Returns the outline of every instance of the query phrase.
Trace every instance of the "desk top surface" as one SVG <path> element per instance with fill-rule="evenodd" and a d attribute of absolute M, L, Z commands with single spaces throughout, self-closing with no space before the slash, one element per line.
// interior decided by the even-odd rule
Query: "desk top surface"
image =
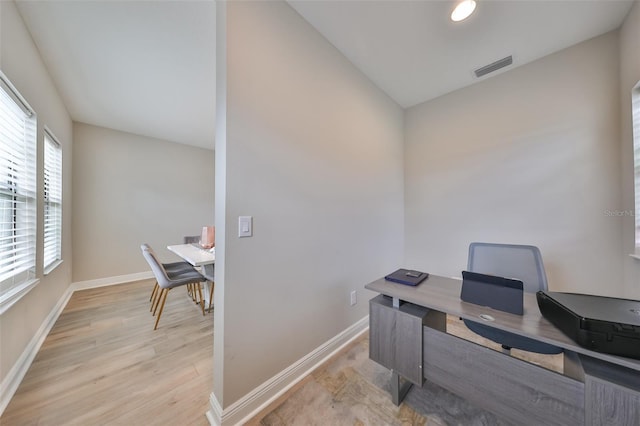
<path fill-rule="evenodd" d="M 194 266 L 201 266 L 215 263 L 215 247 L 212 252 L 207 249 L 203 249 L 191 244 L 181 244 L 179 245 L 173 245 L 167 246 L 167 249 L 173 252 Z"/>
<path fill-rule="evenodd" d="M 579 346 L 542 316 L 539 310 L 535 294 L 524 293 L 524 315 L 520 316 L 465 302 L 460 299 L 462 281 L 455 279 L 438 276 L 430 275 L 428 279 L 414 287 L 388 281 L 382 278 L 366 285 L 367 289 L 408 302 L 493 327 L 555 345 L 569 350 L 640 371 L 640 360 L 600 353 Z M 495 321 L 484 321 L 479 315 L 490 315 Z"/>

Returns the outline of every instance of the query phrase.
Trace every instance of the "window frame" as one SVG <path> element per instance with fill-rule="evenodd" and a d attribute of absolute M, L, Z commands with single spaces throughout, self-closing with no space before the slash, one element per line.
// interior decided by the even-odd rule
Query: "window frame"
<path fill-rule="evenodd" d="M 4 186 L 4 196 L 9 195 L 10 199 L 8 205 L 11 212 L 9 216 L 9 227 L 1 232 L 8 232 L 6 239 L 14 241 L 8 243 L 9 253 L 21 250 L 27 253 L 21 260 L 26 260 L 25 265 L 18 268 L 7 266 L 16 261 L 16 257 L 7 257 L 8 262 L 4 262 L 6 269 L 0 285 L 0 316 L 34 287 L 39 281 L 36 277 L 37 195 L 37 117 L 34 111 L 2 71 L 0 71 L 0 86 L 2 97 L 14 103 L 6 113 L 4 125 L 9 127 L 0 127 L 0 131 L 6 135 L 16 132 L 23 140 L 16 145 L 11 143 L 11 138 L 4 139 L 7 143 L 0 151 L 6 156 L 4 160 L 0 157 L 0 175 L 6 178 L 6 185 L 0 185 L 0 191 Z M 16 121 L 10 121 L 10 114 L 15 114 L 19 109 L 24 116 Z M 20 174 L 16 176 L 11 172 L 15 170 L 11 165 L 19 165 Z M 21 149 L 14 150 L 15 146 L 24 147 L 24 153 Z M 24 232 L 19 232 L 19 225 L 23 225 Z"/>
<path fill-rule="evenodd" d="M 47 275 L 62 263 L 62 227 L 63 205 L 63 173 L 62 169 L 63 163 L 63 156 L 62 145 L 49 128 L 45 125 L 43 143 L 44 148 L 43 185 L 43 242 L 44 246 L 43 251 L 43 274 Z M 52 208 L 55 209 L 57 213 L 54 218 L 56 222 L 51 230 L 48 210 Z M 53 248 L 54 253 L 50 253 L 51 243 L 48 236 L 51 231 L 54 235 Z M 49 158 L 48 153 L 53 153 L 56 158 Z M 50 159 L 54 161 L 51 165 L 49 162 Z"/>
<path fill-rule="evenodd" d="M 631 256 L 640 259 L 640 80 L 631 91 L 631 110 L 632 132 L 633 167 L 634 179 L 634 208 L 633 215 L 635 220 L 634 225 L 635 254 Z"/>

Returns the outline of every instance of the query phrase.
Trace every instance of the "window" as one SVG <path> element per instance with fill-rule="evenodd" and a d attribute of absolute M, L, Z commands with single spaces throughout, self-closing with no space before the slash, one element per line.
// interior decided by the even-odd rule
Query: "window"
<path fill-rule="evenodd" d="M 0 73 L 0 314 L 36 283 L 35 276 L 36 195 L 36 118 L 32 110 L 2 73 Z"/>
<path fill-rule="evenodd" d="M 44 146 L 44 270 L 45 274 L 51 271 L 59 262 L 62 258 L 61 254 L 62 226 L 62 151 L 61 146 L 53 135 L 49 131 L 45 129 Z"/>
<path fill-rule="evenodd" d="M 640 83 L 633 89 L 632 96 L 632 117 L 634 141 L 634 165 L 635 187 L 635 236 L 636 254 L 640 256 Z"/>

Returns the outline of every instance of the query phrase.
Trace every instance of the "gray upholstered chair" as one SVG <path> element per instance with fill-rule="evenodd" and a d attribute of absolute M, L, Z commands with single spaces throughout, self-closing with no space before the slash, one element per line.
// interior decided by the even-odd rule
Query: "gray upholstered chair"
<path fill-rule="evenodd" d="M 200 243 L 201 236 L 184 236 L 184 244 L 196 244 Z"/>
<path fill-rule="evenodd" d="M 195 270 L 191 271 L 176 272 L 169 274 L 158 260 L 153 251 L 147 250 L 142 250 L 143 254 L 145 258 L 150 266 L 158 284 L 159 292 L 154 305 L 152 307 L 154 316 L 159 308 L 154 327 L 156 331 L 168 293 L 172 289 L 180 286 L 195 284 L 200 296 L 200 303 L 203 315 L 205 314 L 204 309 L 204 302 L 200 283 L 208 280 Z"/>
<path fill-rule="evenodd" d="M 186 272 L 195 271 L 195 269 L 192 265 L 185 261 L 177 261 L 179 262 L 165 263 L 161 264 L 165 270 L 169 275 L 182 272 Z M 159 287 L 157 281 L 156 281 L 149 300 L 152 304 L 152 308 L 155 303 L 155 299 L 158 295 L 159 291 Z M 140 246 L 142 251 L 151 251 L 155 256 L 155 252 L 148 243 L 144 243 Z"/>
<path fill-rule="evenodd" d="M 470 244 L 469 249 L 467 270 L 474 272 L 516 279 L 522 281 L 524 292 L 535 293 L 540 290 L 547 290 L 547 279 L 540 251 L 536 246 L 523 245 L 499 244 L 475 242 Z M 556 354 L 561 353 L 562 349 L 558 347 L 484 325 L 468 320 L 464 320 L 465 325 L 475 333 L 502 345 L 503 350 L 508 351 L 513 348 L 544 354 Z"/>
<path fill-rule="evenodd" d="M 184 236 L 184 243 L 187 244 L 200 244 L 201 237 L 199 236 Z M 214 281 L 210 281 L 209 300 L 209 305 L 207 311 L 211 311 L 212 304 L 213 300 L 213 293 L 215 285 Z M 195 297 L 195 293 L 191 295 Z"/>

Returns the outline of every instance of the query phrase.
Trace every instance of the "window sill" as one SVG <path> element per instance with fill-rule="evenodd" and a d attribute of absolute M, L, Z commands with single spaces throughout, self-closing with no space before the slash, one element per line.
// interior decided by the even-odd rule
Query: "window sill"
<path fill-rule="evenodd" d="M 43 275 L 47 275 L 51 272 L 58 266 L 63 263 L 63 260 L 56 260 L 46 267 L 43 272 L 45 274 Z"/>
<path fill-rule="evenodd" d="M 0 296 L 0 316 L 9 309 L 23 297 L 33 288 L 39 283 L 39 279 L 33 279 L 25 282 L 9 291 L 7 294 Z"/>
<path fill-rule="evenodd" d="M 629 256 L 635 259 L 640 261 L 640 254 L 630 254 Z"/>

